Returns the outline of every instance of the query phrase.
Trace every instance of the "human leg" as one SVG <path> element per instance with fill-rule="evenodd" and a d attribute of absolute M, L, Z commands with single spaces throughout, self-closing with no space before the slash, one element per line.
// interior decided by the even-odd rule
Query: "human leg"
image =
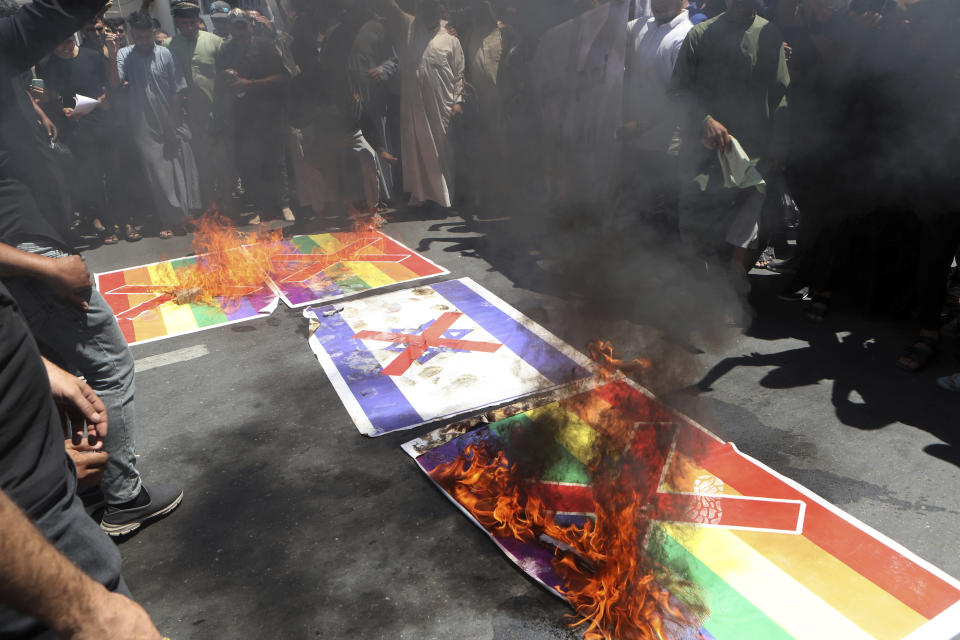
<path fill-rule="evenodd" d="M 139 495 L 142 482 L 136 466 L 135 444 L 134 367 L 132 355 L 109 307 L 99 292 L 91 290 L 88 311 L 82 311 L 61 300 L 46 285 L 33 281 L 17 280 L 10 283 L 10 290 L 19 303 L 33 333 L 44 352 L 49 353 L 83 376 L 104 402 L 108 413 L 109 429 L 104 445 L 110 456 L 101 485 L 108 504 L 126 503 Z"/>

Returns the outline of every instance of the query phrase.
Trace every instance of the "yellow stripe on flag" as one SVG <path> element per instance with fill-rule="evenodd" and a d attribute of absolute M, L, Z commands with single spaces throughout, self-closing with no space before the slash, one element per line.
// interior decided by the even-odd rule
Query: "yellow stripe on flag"
<path fill-rule="evenodd" d="M 326 254 L 334 253 L 341 248 L 341 244 L 333 234 L 317 234 L 309 236 L 312 241 L 317 244 L 321 251 Z"/>
<path fill-rule="evenodd" d="M 528 417 L 535 422 L 546 420 L 550 424 L 559 425 L 557 433 L 557 442 L 565 448 L 586 466 L 590 466 L 596 455 L 596 442 L 599 436 L 594 429 L 575 414 L 567 411 L 554 402 L 527 412 Z"/>
<path fill-rule="evenodd" d="M 662 524 L 663 528 L 680 544 L 734 589 L 752 603 L 797 640 L 822 640 L 827 637 L 848 640 L 877 640 L 863 629 L 737 536 L 725 529 L 697 528 L 693 526 Z"/>
<path fill-rule="evenodd" d="M 168 303 L 158 308 L 161 314 L 169 335 L 173 335 L 194 330 L 198 328 L 197 322 L 190 305 L 177 305 Z"/>
<path fill-rule="evenodd" d="M 344 263 L 346 267 L 366 283 L 372 288 L 393 284 L 394 280 L 389 277 L 374 264 L 368 262 L 352 261 Z"/>
<path fill-rule="evenodd" d="M 172 287 L 176 282 L 173 269 L 168 262 L 165 262 L 147 266 L 147 271 L 150 277 L 150 284 L 161 286 L 168 286 Z"/>
<path fill-rule="evenodd" d="M 140 317 L 132 321 L 134 333 L 134 341 L 138 342 L 166 336 L 168 333 L 162 317 L 155 309 L 144 314 Z"/>
<path fill-rule="evenodd" d="M 926 623 L 927 619 L 856 571 L 803 536 L 765 532 L 731 531 L 740 539 L 878 640 L 899 640 Z M 701 485 L 721 487 L 723 495 L 741 495 L 734 488 L 720 480 L 714 483 L 702 481 L 716 478 L 685 455 L 678 455 L 674 460 L 674 465 L 679 465 L 683 472 L 677 480 L 678 487 L 666 486 L 666 490 L 693 491 L 696 480 L 701 480 Z"/>
<path fill-rule="evenodd" d="M 923 616 L 803 536 L 767 533 L 737 531 L 733 534 L 825 601 L 878 640 L 899 640 L 927 622 Z"/>

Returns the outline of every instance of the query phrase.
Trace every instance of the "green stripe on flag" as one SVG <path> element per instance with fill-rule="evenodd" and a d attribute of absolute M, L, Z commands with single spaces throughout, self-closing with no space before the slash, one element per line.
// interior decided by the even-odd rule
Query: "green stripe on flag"
<path fill-rule="evenodd" d="M 224 323 L 230 320 L 224 311 L 218 307 L 212 305 L 195 303 L 190 305 L 190 309 L 197 324 L 198 328 Z"/>
<path fill-rule="evenodd" d="M 550 460 L 550 464 L 541 475 L 540 480 L 547 482 L 558 482 L 588 485 L 590 480 L 586 467 L 565 448 L 558 443 L 554 442 L 552 451 L 544 456 Z M 510 440 L 510 433 L 515 429 L 528 429 L 534 426 L 533 421 L 525 414 L 521 413 L 492 424 L 490 428 L 493 433 L 503 441 L 509 445 Z M 509 457 L 509 446 L 506 449 Z"/>
<path fill-rule="evenodd" d="M 319 246 L 310 236 L 295 236 L 289 240 L 301 253 L 308 255 L 312 253 L 315 248 Z"/>
<path fill-rule="evenodd" d="M 689 552 L 660 527 L 654 527 L 648 551 L 669 569 L 679 575 L 683 576 L 698 587 L 709 610 L 709 616 L 704 627 L 718 640 L 793 640 L 793 637 Z"/>
<path fill-rule="evenodd" d="M 344 293 L 348 293 L 358 291 L 365 291 L 371 288 L 369 284 L 359 277 L 351 270 L 341 265 L 336 265 L 326 270 L 325 273 L 339 288 Z"/>

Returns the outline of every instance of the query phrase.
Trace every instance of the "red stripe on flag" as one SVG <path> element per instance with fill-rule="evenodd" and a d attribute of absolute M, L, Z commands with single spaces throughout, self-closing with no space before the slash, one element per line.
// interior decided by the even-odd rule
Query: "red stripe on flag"
<path fill-rule="evenodd" d="M 692 425 L 686 424 L 680 428 L 694 433 L 682 439 L 685 447 L 694 444 L 693 449 L 684 449 L 702 467 L 741 493 L 755 496 L 784 499 L 802 500 L 807 504 L 802 534 L 808 539 L 925 617 L 930 619 L 941 613 L 960 599 L 960 591 L 932 573 L 839 516 L 738 454 L 731 445 L 717 442 Z"/>
<path fill-rule="evenodd" d="M 384 253 L 403 253 L 410 256 L 402 261 L 403 266 L 411 270 L 419 277 L 423 277 L 441 274 L 443 270 L 432 264 L 427 260 L 418 254 L 405 247 L 385 234 L 380 234 L 384 244 Z"/>
<path fill-rule="evenodd" d="M 548 483 L 544 482 L 536 482 L 529 485 L 528 492 L 530 496 L 540 498 L 547 510 L 572 513 L 594 513 L 595 505 L 592 488 L 585 485 Z"/>
<path fill-rule="evenodd" d="M 593 391 L 625 415 L 642 422 L 674 421 L 681 425 L 677 449 L 689 456 L 699 465 L 744 495 L 785 500 L 800 500 L 806 504 L 803 533 L 805 537 L 925 617 L 932 618 L 941 613 L 960 599 L 960 591 L 918 564 L 789 485 L 764 469 L 738 454 L 732 445 L 718 441 L 679 415 L 670 411 L 658 402 L 625 383 L 619 381 L 600 386 Z M 639 431 L 635 445 L 644 440 L 653 441 L 658 430 L 651 429 L 645 438 Z"/>
<path fill-rule="evenodd" d="M 626 417 L 635 422 L 673 422 L 675 418 L 674 414 L 663 406 L 658 400 L 649 397 L 622 381 L 617 381 L 596 387 L 593 391 Z"/>

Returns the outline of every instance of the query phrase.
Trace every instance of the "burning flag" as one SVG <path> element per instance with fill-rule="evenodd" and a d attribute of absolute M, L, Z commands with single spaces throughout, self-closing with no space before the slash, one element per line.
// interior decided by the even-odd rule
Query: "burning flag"
<path fill-rule="evenodd" d="M 392 238 L 374 229 L 360 227 L 356 232 L 329 233 L 294 237 L 285 244 L 283 250 L 272 257 L 277 271 L 274 280 L 284 302 L 293 308 L 314 304 L 320 304 L 377 288 L 446 274 L 450 272 L 414 252 Z"/>
<path fill-rule="evenodd" d="M 97 287 L 110 306 L 128 343 L 137 344 L 214 328 L 270 315 L 278 304 L 278 297 L 270 285 L 274 267 L 270 258 L 281 250 L 281 231 L 263 231 L 253 234 L 240 234 L 227 219 L 213 213 L 198 220 L 192 246 L 197 255 L 96 275 Z"/>
<path fill-rule="evenodd" d="M 502 409 L 493 423 L 449 426 L 403 446 L 430 478 L 528 574 L 571 603 L 586 638 L 714 638 L 718 640 L 857 639 L 893 640 L 950 639 L 960 626 L 960 583 L 799 485 L 746 456 L 685 417 L 669 409 L 631 381 L 618 380 L 567 389 L 517 412 Z"/>
<path fill-rule="evenodd" d="M 305 309 L 304 315 L 312 321 L 310 344 L 358 428 L 363 434 L 375 436 L 504 403 L 592 376 L 589 360 L 469 279 L 459 279 L 376 296 L 333 307 Z"/>
<path fill-rule="evenodd" d="M 213 213 L 197 220 L 192 248 L 196 255 L 97 275 L 97 286 L 111 307 L 129 344 L 137 344 L 217 327 L 271 315 L 280 298 L 291 307 L 336 299 L 380 287 L 449 273 L 363 221 L 358 221 L 356 231 L 295 237 L 284 241 L 281 230 L 262 230 L 252 233 L 240 233 L 228 219 Z"/>

